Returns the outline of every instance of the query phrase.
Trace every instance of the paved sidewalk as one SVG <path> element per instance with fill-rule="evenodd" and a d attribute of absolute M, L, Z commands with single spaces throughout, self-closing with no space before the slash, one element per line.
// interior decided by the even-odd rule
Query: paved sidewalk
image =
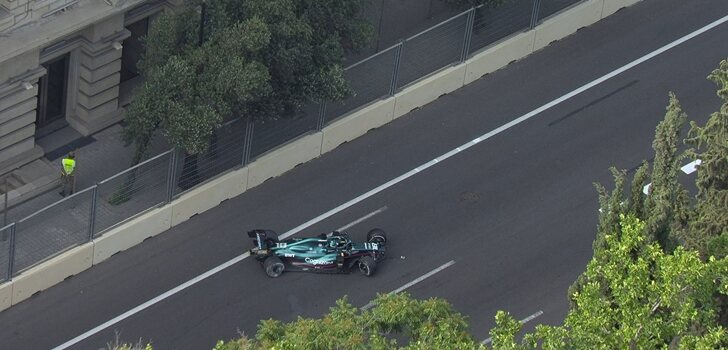
<path fill-rule="evenodd" d="M 116 124 L 86 138 L 67 127 L 61 131 L 60 140 L 49 140 L 42 139 L 37 142 L 46 149 L 46 157 L 60 174 L 61 168 L 61 160 L 71 149 L 76 151 L 77 170 L 76 181 L 76 192 L 79 192 L 130 167 L 134 149 L 133 145 L 125 146 L 121 134 L 123 128 L 121 124 Z M 12 208 L 8 212 L 8 223 L 19 220 L 51 204 L 63 199 L 58 188 Z M 166 151 L 171 148 L 162 137 L 156 137 L 150 148 L 150 158 Z M 65 142 L 62 146 L 52 149 L 46 148 L 47 144 L 53 145 L 54 143 Z M 69 141 L 69 134 L 76 137 Z M 51 135 L 46 138 L 55 137 Z"/>
<path fill-rule="evenodd" d="M 7 224 L 16 222 L 16 231 L 14 272 L 20 271 L 34 264 L 38 261 L 52 256 L 87 240 L 90 233 L 90 225 L 92 193 L 88 188 L 130 167 L 133 154 L 133 146 L 125 146 L 121 136 L 123 128 L 121 124 L 117 124 L 85 138 L 68 127 L 37 141 L 46 149 L 46 157 L 60 174 L 62 157 L 70 150 L 75 150 L 77 163 L 76 194 L 65 198 L 61 196 L 59 187 L 8 209 L 6 220 Z M 96 220 L 95 224 L 105 228 L 138 212 L 136 203 L 142 202 L 150 207 L 154 205 L 153 201 L 160 197 L 160 187 L 148 191 L 148 186 L 129 201 L 111 208 L 108 199 L 111 193 L 98 203 Z M 156 137 L 150 148 L 150 157 L 166 152 L 171 148 L 162 137 Z M 155 172 L 141 170 L 139 177 L 146 177 L 144 183 L 148 185 L 150 181 L 146 178 L 166 179 L 166 172 L 160 173 L 166 167 L 156 163 Z M 8 242 L 0 239 L 0 265 L 6 266 L 9 252 Z M 5 271 L 0 271 L 0 280 L 4 279 Z M 118 188 L 120 184 L 117 180 L 113 185 Z M 100 190 L 99 197 L 103 196 Z"/>

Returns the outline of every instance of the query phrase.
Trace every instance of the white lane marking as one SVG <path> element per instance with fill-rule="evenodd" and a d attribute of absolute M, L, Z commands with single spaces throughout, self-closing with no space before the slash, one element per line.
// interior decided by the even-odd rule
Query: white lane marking
<path fill-rule="evenodd" d="M 702 161 L 699 159 L 694 160 L 694 161 L 687 164 L 680 169 L 686 174 L 690 174 L 695 171 L 697 170 L 697 166 L 701 164 Z"/>
<path fill-rule="evenodd" d="M 146 302 L 135 307 L 112 319 L 54 348 L 54 349 L 65 349 L 123 320 L 161 301 L 199 282 L 241 261 L 249 256 L 247 252 L 226 262 L 188 281 Z"/>
<path fill-rule="evenodd" d="M 396 294 L 401 292 L 424 280 L 445 269 L 455 264 L 455 260 L 452 260 L 431 271 L 406 284 L 388 293 L 389 294 Z M 371 301 L 362 307 L 361 306 L 361 310 L 366 310 L 376 305 Z"/>
<path fill-rule="evenodd" d="M 356 220 L 336 230 L 337 231 L 343 231 L 356 225 L 388 209 L 388 208 L 389 207 L 385 206 L 373 212 L 368 214 L 363 217 Z"/>
<path fill-rule="evenodd" d="M 701 28 L 631 62 L 546 104 L 483 135 L 461 146 L 461 152 L 508 129 L 529 119 L 536 115 L 585 91 L 654 57 L 722 24 L 728 20 L 728 15 Z M 289 231 L 279 238 L 284 239 L 308 227 L 366 199 L 432 166 L 437 162 L 433 160 L 417 168 L 411 170 L 349 201 Z M 55 348 L 59 350 L 64 349 L 79 342 L 84 339 L 178 292 L 212 275 L 207 273 L 201 275 L 119 316 L 93 329 Z M 245 254 L 234 258 L 211 270 L 217 272 L 244 259 Z M 447 157 L 442 156 L 440 160 L 444 160 L 459 152 L 450 151 Z M 186 287 L 177 289 L 182 286 Z"/>
<path fill-rule="evenodd" d="M 539 311 L 519 321 L 522 325 L 542 315 L 543 313 L 543 311 L 539 310 Z M 490 337 L 481 342 L 481 344 L 490 344 L 492 341 L 492 337 Z"/>

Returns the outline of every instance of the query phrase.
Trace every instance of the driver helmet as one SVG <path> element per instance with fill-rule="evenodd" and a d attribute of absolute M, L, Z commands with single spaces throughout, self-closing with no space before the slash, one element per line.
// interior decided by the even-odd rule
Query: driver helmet
<path fill-rule="evenodd" d="M 336 248 L 339 244 L 340 239 L 337 237 L 332 237 L 329 239 L 328 246 L 331 248 Z"/>

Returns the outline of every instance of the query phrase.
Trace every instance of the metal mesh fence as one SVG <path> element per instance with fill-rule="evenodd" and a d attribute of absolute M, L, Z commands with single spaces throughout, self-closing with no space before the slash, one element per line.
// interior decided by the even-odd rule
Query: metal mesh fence
<path fill-rule="evenodd" d="M 538 13 L 538 18 L 536 22 L 537 23 L 558 12 L 566 8 L 584 0 L 540 0 L 540 7 Z"/>
<path fill-rule="evenodd" d="M 404 43 L 397 87 L 401 88 L 431 73 L 456 62 L 460 61 L 466 32 L 467 13 L 462 13 L 434 27 L 407 39 Z"/>
<path fill-rule="evenodd" d="M 56 187 L 43 194 L 8 207 L 7 210 L 7 214 L 3 213 L 3 220 L 2 224 L 8 225 L 32 214 L 40 209 L 45 207 L 52 203 L 56 202 L 62 198 L 59 193 L 61 187 Z"/>
<path fill-rule="evenodd" d="M 12 225 L 5 226 L 7 227 L 0 228 L 0 283 L 9 280 L 11 276 L 9 271 L 11 254 L 11 250 L 12 248 L 11 243 Z"/>
<path fill-rule="evenodd" d="M 245 140 L 246 120 L 235 119 L 218 128 L 213 135 L 208 150 L 196 157 L 196 166 L 194 165 L 195 157 L 186 157 L 182 152 L 178 158 L 177 157 L 174 187 L 175 195 L 178 195 L 198 184 L 214 177 L 226 171 L 242 165 Z"/>
<path fill-rule="evenodd" d="M 13 276 L 23 270 L 58 254 L 68 249 L 88 241 L 90 236 L 90 218 L 92 197 L 94 186 L 65 198 L 23 219 L 16 223 L 16 231 Z"/>
<path fill-rule="evenodd" d="M 495 8 L 482 6 L 475 10 L 475 17 L 473 23 L 473 31 L 470 44 L 470 52 L 471 54 L 508 36 L 529 28 L 530 26 L 533 9 L 537 0 L 508 0 L 501 5 Z"/>
<path fill-rule="evenodd" d="M 172 151 L 168 151 L 141 163 L 136 166 L 103 181 L 98 184 L 94 226 L 94 234 L 98 235 L 109 228 L 159 204 L 164 203 L 167 199 L 167 190 L 170 164 Z"/>
<path fill-rule="evenodd" d="M 398 50 L 398 46 L 394 46 L 375 55 L 357 63 L 346 69 L 345 76 L 354 92 L 354 95 L 341 102 L 337 102 L 327 103 L 325 118 L 325 123 L 328 123 L 345 114 L 346 113 L 389 94 L 390 92 L 391 82 L 395 69 Z"/>
<path fill-rule="evenodd" d="M 251 154 L 250 153 L 251 160 L 276 147 L 308 132 L 317 129 L 319 118 L 319 104 L 315 103 L 309 103 L 303 107 L 303 109 L 292 118 L 280 118 L 275 120 L 255 121 L 253 134 Z"/>

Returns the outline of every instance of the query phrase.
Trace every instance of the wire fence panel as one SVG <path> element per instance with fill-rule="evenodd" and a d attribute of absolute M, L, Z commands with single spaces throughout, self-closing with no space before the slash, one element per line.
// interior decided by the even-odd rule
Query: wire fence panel
<path fill-rule="evenodd" d="M 143 162 L 134 167 L 105 180 L 98 184 L 98 192 L 96 202 L 94 229 L 95 236 L 113 226 L 137 215 L 166 201 L 167 197 L 168 174 L 172 151 L 168 151 Z"/>
<path fill-rule="evenodd" d="M 353 91 L 354 95 L 341 102 L 333 102 L 327 103 L 325 118 L 325 123 L 327 124 L 339 117 L 355 109 L 380 98 L 389 95 L 392 77 L 394 73 L 398 49 L 394 46 L 352 66 L 346 69 L 345 76 Z"/>
<path fill-rule="evenodd" d="M 52 203 L 56 202 L 62 198 L 59 194 L 60 186 L 46 193 L 24 201 L 15 205 L 13 205 L 7 208 L 7 214 L 3 213 L 2 224 L 5 225 L 18 221 L 23 218 L 28 216 Z"/>
<path fill-rule="evenodd" d="M 470 50 L 471 55 L 477 51 L 511 35 L 527 29 L 530 27 L 532 13 L 536 0 L 508 0 L 501 5 L 494 8 L 490 7 L 482 6 L 476 9 L 473 28 Z"/>
<path fill-rule="evenodd" d="M 12 225 L 9 225 L 0 229 L 0 283 L 1 283 L 10 279 L 9 271 L 8 270 L 10 265 L 11 251 L 11 237 Z"/>
<path fill-rule="evenodd" d="M 467 13 L 463 13 L 434 27 L 407 39 L 404 43 L 397 87 L 401 88 L 429 74 L 456 62 L 460 62 L 466 31 Z"/>
<path fill-rule="evenodd" d="M 189 189 L 226 171 L 242 165 L 245 140 L 245 132 L 246 124 L 245 120 L 239 119 L 234 119 L 216 130 L 211 140 L 207 151 L 201 154 L 196 157 L 196 166 L 194 165 L 195 157 L 186 156 L 182 153 L 177 162 L 176 167 L 174 189 L 176 196 Z"/>
<path fill-rule="evenodd" d="M 90 233 L 90 217 L 93 188 L 89 188 L 65 198 L 23 219 L 16 223 L 16 233 L 13 276 L 26 269 L 50 258 L 71 248 L 89 241 Z"/>
<path fill-rule="evenodd" d="M 315 103 L 309 103 L 303 107 L 303 109 L 292 118 L 281 118 L 274 120 L 256 120 L 253 131 L 252 147 L 250 156 L 252 160 L 264 153 L 274 148 L 308 132 L 317 129 L 319 118 L 319 104 Z"/>
<path fill-rule="evenodd" d="M 537 23 L 558 12 L 566 8 L 584 0 L 540 0 L 540 7 L 538 12 L 538 16 Z"/>

